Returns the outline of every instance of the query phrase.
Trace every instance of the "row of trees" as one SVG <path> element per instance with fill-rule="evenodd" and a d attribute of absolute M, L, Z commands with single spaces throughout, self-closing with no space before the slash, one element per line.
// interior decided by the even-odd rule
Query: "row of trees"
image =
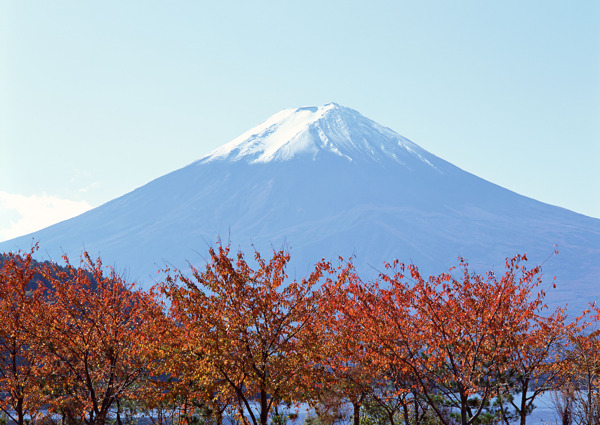
<path fill-rule="evenodd" d="M 199 416 L 221 425 L 226 415 L 245 425 L 282 424 L 291 407 L 307 403 L 315 414 L 307 422 L 332 423 L 341 418 L 344 408 L 351 406 L 353 425 L 379 423 L 392 425 L 510 423 L 524 424 L 536 398 L 545 391 L 553 390 L 563 423 L 600 424 L 600 336 L 589 327 L 600 319 L 596 307 L 567 322 L 565 310 L 545 311 L 540 267 L 526 268 L 526 255 L 508 259 L 502 276 L 473 274 L 462 258 L 457 268 L 425 279 L 414 265 L 391 263 L 377 281 L 362 282 L 350 263 L 318 263 L 306 278 L 291 281 L 285 273 L 290 254 L 279 250 L 266 260 L 256 251 L 253 261 L 247 261 L 242 252 L 232 255 L 227 247 L 215 247 L 205 268 L 183 272 L 164 270 L 164 281 L 145 293 L 85 254 L 80 265 L 38 264 L 30 253 L 5 253 L 0 268 L 0 410 L 17 423 L 61 420 L 65 423 L 105 424 L 109 420 L 122 424 L 133 411 L 161 423 L 179 420 L 191 424 Z"/>

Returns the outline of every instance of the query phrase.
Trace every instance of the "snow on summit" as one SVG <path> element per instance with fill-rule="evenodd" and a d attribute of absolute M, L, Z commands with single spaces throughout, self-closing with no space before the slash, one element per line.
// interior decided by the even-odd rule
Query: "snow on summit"
<path fill-rule="evenodd" d="M 236 161 L 243 160 L 250 163 L 264 163 L 274 161 L 286 161 L 299 156 L 308 156 L 314 159 L 321 155 L 332 154 L 345 158 L 350 161 L 359 160 L 381 161 L 390 160 L 404 164 L 408 155 L 432 166 L 426 157 L 430 154 L 411 141 L 363 116 L 357 111 L 332 103 L 318 107 L 304 107 L 284 110 L 275 114 L 259 125 L 247 131 L 232 141 L 211 152 L 198 162 L 202 164 L 218 160 Z"/>

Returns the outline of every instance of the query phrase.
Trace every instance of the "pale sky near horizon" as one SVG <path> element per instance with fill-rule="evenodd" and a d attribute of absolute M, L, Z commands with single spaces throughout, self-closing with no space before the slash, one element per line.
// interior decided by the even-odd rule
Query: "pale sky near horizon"
<path fill-rule="evenodd" d="M 480 177 L 524 195 L 600 219 L 600 2 L 594 1 L 454 1 L 231 1 L 213 2 L 181 1 L 32 1 L 0 0 L 0 241 L 25 234 L 101 204 L 195 160 L 283 109 L 335 102 L 351 108 L 405 136 L 428 151 Z"/>

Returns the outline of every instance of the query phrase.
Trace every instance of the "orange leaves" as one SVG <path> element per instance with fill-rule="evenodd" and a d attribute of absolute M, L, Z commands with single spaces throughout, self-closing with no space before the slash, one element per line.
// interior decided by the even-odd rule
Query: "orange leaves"
<path fill-rule="evenodd" d="M 47 381 L 53 392 L 52 406 L 59 411 L 67 405 L 81 413 L 88 422 L 104 423 L 110 408 L 117 399 L 128 397 L 133 387 L 144 376 L 147 367 L 153 360 L 148 351 L 151 339 L 162 332 L 155 326 L 160 322 L 161 309 L 151 296 L 136 289 L 110 270 L 106 273 L 100 260 L 93 261 L 86 252 L 79 268 L 73 267 L 65 257 L 66 267 L 60 268 L 54 264 L 47 265 L 43 273 L 48 283 L 44 307 L 36 316 L 37 324 L 33 338 L 39 351 L 49 368 Z"/>
<path fill-rule="evenodd" d="M 221 400 L 236 399 L 244 408 L 249 420 L 256 424 L 265 423 L 273 405 L 282 401 L 293 401 L 299 390 L 306 387 L 306 369 L 310 363 L 311 352 L 316 349 L 314 331 L 317 318 L 320 293 L 316 288 L 326 266 L 320 263 L 307 279 L 289 282 L 285 269 L 290 257 L 285 251 L 274 252 L 269 260 L 264 259 L 258 252 L 254 252 L 255 268 L 251 267 L 240 252 L 232 259 L 229 254 L 229 247 L 210 248 L 210 261 L 202 272 L 191 267 L 192 278 L 182 273 L 167 278 L 162 288 L 171 303 L 170 316 L 177 325 L 181 340 L 181 348 L 171 372 L 185 380 L 177 371 L 196 371 L 195 376 L 206 378 L 198 388 L 218 396 Z M 260 400 L 259 418 L 250 406 L 251 400 Z M 184 285 L 177 290 L 177 283 Z"/>
<path fill-rule="evenodd" d="M 526 255 L 507 259 L 504 273 L 472 274 L 465 259 L 448 272 L 425 278 L 416 266 L 393 262 L 376 282 L 362 282 L 351 264 L 342 262 L 337 268 L 322 260 L 306 278 L 290 280 L 286 271 L 291 256 L 283 250 L 266 257 L 255 251 L 249 262 L 242 252 L 231 254 L 229 247 L 218 246 L 209 250 L 210 260 L 201 270 L 191 267 L 189 272 L 167 272 L 163 283 L 145 294 L 85 254 L 80 267 L 50 265 L 44 269 L 45 284 L 34 287 L 41 270 L 28 255 L 8 255 L 0 266 L 0 340 L 5 358 L 22 358 L 18 372 L 0 376 L 3 393 L 26 400 L 32 415 L 48 394 L 53 407 L 76 409 L 90 422 L 101 423 L 115 400 L 142 397 L 151 409 L 168 402 L 189 403 L 200 400 L 220 415 L 229 407 L 244 413 L 244 421 L 266 425 L 276 404 L 338 398 L 354 405 L 356 422 L 368 396 L 391 414 L 414 406 L 415 422 L 424 416 L 424 400 L 445 423 L 449 407 L 461 412 L 462 424 L 475 423 L 487 399 L 501 395 L 501 389 L 538 381 L 540 377 L 555 377 L 565 368 L 565 356 L 558 351 L 565 336 L 574 335 L 575 327 L 565 325 L 564 310 L 542 316 L 544 292 L 538 290 L 541 268 L 525 266 Z M 574 361 L 596 365 L 597 333 L 572 339 Z M 168 317 L 158 299 L 159 293 L 169 300 Z M 2 397 L 0 408 L 10 409 L 10 397 Z M 600 320 L 600 310 L 594 308 L 592 315 Z"/>
<path fill-rule="evenodd" d="M 45 396 L 41 393 L 42 379 L 42 363 L 35 349 L 31 343 L 31 332 L 34 327 L 35 314 L 41 307 L 39 266 L 31 257 L 37 248 L 36 244 L 29 253 L 8 253 L 0 256 L 0 390 L 3 394 L 0 398 L 0 410 L 17 423 L 23 425 L 26 415 L 34 419 L 45 401 Z"/>
<path fill-rule="evenodd" d="M 436 406 L 437 395 L 444 394 L 448 401 L 461 411 L 462 424 L 472 423 L 480 413 L 485 400 L 497 394 L 498 374 L 517 366 L 513 359 L 514 351 L 523 349 L 519 340 L 533 321 L 538 320 L 543 293 L 533 294 L 534 288 L 540 284 L 539 266 L 529 270 L 522 264 L 526 257 L 518 255 L 506 261 L 506 270 L 499 281 L 492 271 L 483 276 L 469 272 L 467 262 L 461 258 L 458 270 L 462 272 L 460 278 L 453 276 L 452 271 L 424 279 L 415 265 L 405 266 L 397 263 L 386 268 L 396 275 L 382 275 L 382 280 L 387 286 L 371 298 L 364 311 L 371 323 L 366 329 L 376 329 L 371 336 L 372 343 L 379 348 L 378 355 L 382 362 L 402 368 L 408 372 L 443 421 L 443 411 Z M 469 397 L 476 394 L 481 398 L 475 409 L 468 404 Z M 412 282 L 405 279 L 404 272 L 408 268 Z"/>

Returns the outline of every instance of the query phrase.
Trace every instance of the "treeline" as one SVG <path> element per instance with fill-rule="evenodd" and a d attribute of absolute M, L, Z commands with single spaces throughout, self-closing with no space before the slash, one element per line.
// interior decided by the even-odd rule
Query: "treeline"
<path fill-rule="evenodd" d="M 335 266 L 323 260 L 307 277 L 294 281 L 285 274 L 290 255 L 282 250 L 265 259 L 256 251 L 252 262 L 220 245 L 211 250 L 207 267 L 187 271 L 163 270 L 164 281 L 144 292 L 85 254 L 79 265 L 34 262 L 31 253 L 5 253 L 0 264 L 0 408 L 6 419 L 19 423 L 103 424 L 136 422 L 143 418 L 156 424 L 222 424 L 225 419 L 244 425 L 284 424 L 301 404 L 312 408 L 304 423 L 328 425 L 348 419 L 356 425 L 525 424 L 537 397 L 552 390 L 559 424 L 600 424 L 600 335 L 591 331 L 600 319 L 600 311 L 594 307 L 567 322 L 565 310 L 546 311 L 539 266 L 527 268 L 525 255 L 507 259 L 503 275 L 472 273 L 462 258 L 456 268 L 438 276 L 422 277 L 416 266 L 392 263 L 376 281 L 363 282 L 348 262 Z"/>

